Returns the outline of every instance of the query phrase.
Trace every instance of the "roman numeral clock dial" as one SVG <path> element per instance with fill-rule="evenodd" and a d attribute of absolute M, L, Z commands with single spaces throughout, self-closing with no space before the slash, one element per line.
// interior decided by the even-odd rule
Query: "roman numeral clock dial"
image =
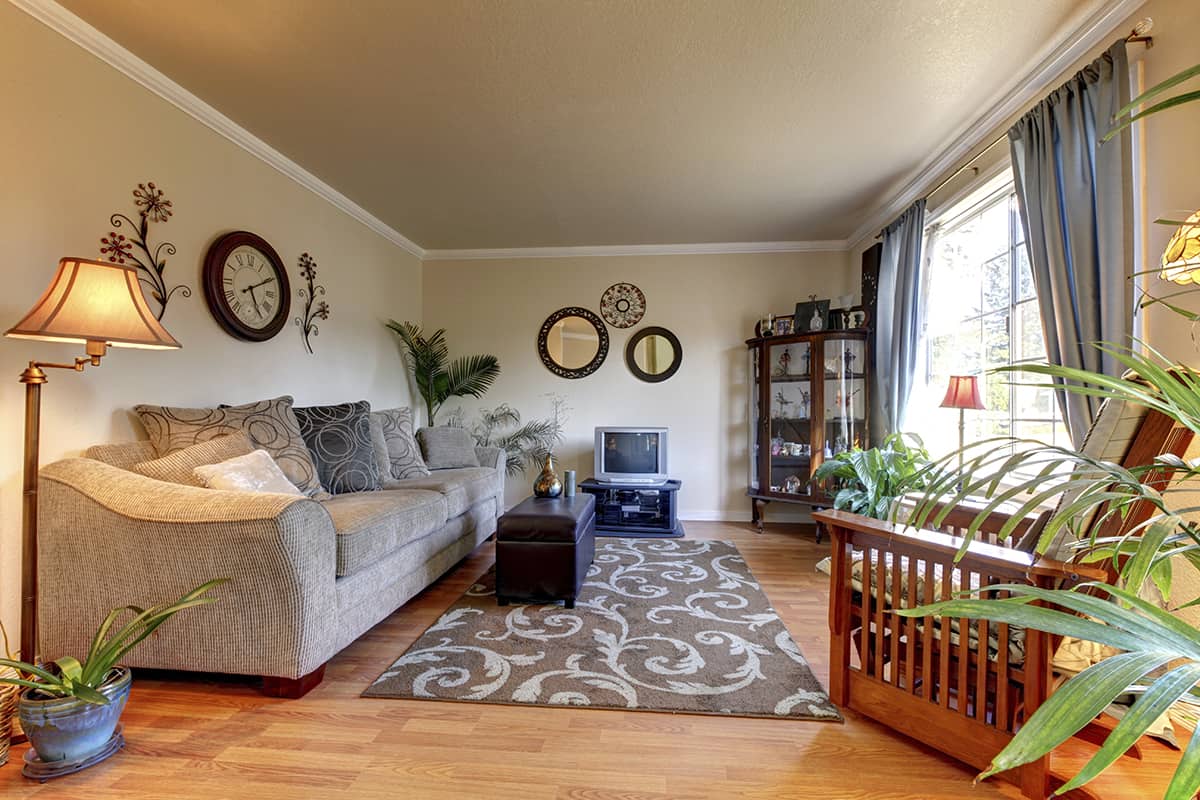
<path fill-rule="evenodd" d="M 207 303 L 217 323 L 232 336 L 249 341 L 264 341 L 276 335 L 284 326 L 290 307 L 290 289 L 284 265 L 274 248 L 255 234 L 243 230 L 221 236 L 208 250 L 203 269 L 203 281 Z"/>

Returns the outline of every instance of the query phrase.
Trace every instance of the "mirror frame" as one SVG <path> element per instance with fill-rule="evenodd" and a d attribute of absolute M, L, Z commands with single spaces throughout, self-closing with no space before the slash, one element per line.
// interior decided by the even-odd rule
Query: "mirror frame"
<path fill-rule="evenodd" d="M 674 333 L 665 328 L 656 326 L 648 326 L 637 331 L 629 338 L 625 351 L 625 358 L 627 366 L 634 376 L 643 381 L 654 383 L 665 381 L 674 375 L 678 370 L 682 361 L 682 348 L 679 340 Z M 636 347 L 642 340 L 655 335 L 664 337 L 670 342 L 674 350 L 674 358 L 669 366 L 662 372 L 655 374 L 647 373 L 638 366 L 635 353 Z"/>
<path fill-rule="evenodd" d="M 601 366 L 607 357 L 609 349 L 609 338 L 605 324 L 598 315 L 587 309 L 580 307 L 563 307 L 552 313 L 541 326 L 537 339 L 538 354 L 546 368 L 560 377 L 571 379 L 579 379 L 591 374 Z M 594 327 L 598 336 L 598 346 L 596 355 L 590 362 L 581 367 L 573 369 L 562 366 L 552 359 L 548 350 L 548 336 L 555 324 L 563 319 L 573 316 L 582 318 Z"/>

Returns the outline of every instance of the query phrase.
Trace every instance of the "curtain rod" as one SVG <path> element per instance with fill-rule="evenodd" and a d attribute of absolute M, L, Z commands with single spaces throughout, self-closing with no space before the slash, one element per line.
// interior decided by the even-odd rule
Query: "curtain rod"
<path fill-rule="evenodd" d="M 943 188 L 965 171 L 973 166 L 982 156 L 1007 138 L 1007 130 L 996 139 L 990 143 L 969 160 L 936 185 L 923 196 L 930 197 Z M 1129 43 L 1144 43 L 1147 49 L 1153 47 L 1153 37 L 1148 35 L 1154 24 L 1152 19 L 1147 17 L 1137 23 L 1125 41 Z M 883 234 L 878 234 L 875 238 L 879 240 Z"/>

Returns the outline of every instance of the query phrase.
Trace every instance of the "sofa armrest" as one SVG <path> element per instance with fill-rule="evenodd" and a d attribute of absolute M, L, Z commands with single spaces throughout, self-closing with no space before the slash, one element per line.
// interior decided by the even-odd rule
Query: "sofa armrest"
<path fill-rule="evenodd" d="M 492 467 L 498 472 L 498 489 L 496 495 L 496 510 L 497 516 L 503 514 L 506 509 L 504 500 L 505 496 L 505 483 L 507 475 L 507 453 L 502 447 L 476 447 L 476 454 L 481 466 Z"/>
<path fill-rule="evenodd" d="M 84 654 L 97 625 L 110 608 L 128 604 L 142 605 L 174 599 L 207 579 L 222 577 L 231 579 L 211 592 L 218 602 L 182 612 L 128 654 L 131 666 L 264 675 L 295 678 L 311 672 L 332 656 L 337 618 L 335 583 L 336 534 L 327 510 L 311 499 L 287 495 L 218 491 L 162 482 L 89 459 L 76 458 L 50 464 L 40 472 L 39 533 L 40 650 L 49 657 Z"/>

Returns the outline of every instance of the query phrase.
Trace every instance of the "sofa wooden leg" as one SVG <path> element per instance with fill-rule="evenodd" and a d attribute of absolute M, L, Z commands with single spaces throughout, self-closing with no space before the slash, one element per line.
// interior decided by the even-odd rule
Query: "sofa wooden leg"
<path fill-rule="evenodd" d="M 262 690 L 265 695 L 290 699 L 300 699 L 323 681 L 326 665 L 323 664 L 315 670 L 299 678 L 291 679 L 274 676 L 264 676 Z"/>

